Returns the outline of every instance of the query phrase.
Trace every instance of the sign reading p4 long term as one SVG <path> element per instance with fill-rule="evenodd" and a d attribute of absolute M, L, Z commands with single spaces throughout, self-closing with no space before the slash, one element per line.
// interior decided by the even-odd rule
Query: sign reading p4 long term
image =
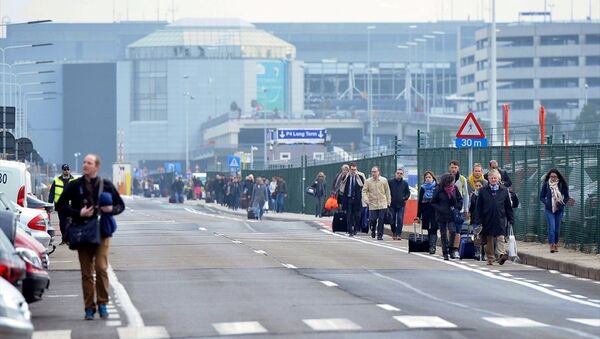
<path fill-rule="evenodd" d="M 281 128 L 277 130 L 277 143 L 282 144 L 321 144 L 325 142 L 327 133 L 326 129 L 313 128 L 299 129 L 293 129 Z"/>

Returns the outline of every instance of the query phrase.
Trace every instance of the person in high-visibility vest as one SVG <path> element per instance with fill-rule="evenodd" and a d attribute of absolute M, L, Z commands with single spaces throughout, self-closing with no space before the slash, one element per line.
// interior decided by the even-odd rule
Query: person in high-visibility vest
<path fill-rule="evenodd" d="M 59 199 L 66 185 L 70 182 L 77 179 L 71 175 L 69 165 L 64 163 L 62 166 L 62 174 L 55 177 L 52 184 L 49 192 L 48 201 L 51 203 L 56 203 Z M 66 221 L 67 215 L 58 211 L 60 231 L 61 231 L 62 239 L 61 245 L 66 243 Z"/>

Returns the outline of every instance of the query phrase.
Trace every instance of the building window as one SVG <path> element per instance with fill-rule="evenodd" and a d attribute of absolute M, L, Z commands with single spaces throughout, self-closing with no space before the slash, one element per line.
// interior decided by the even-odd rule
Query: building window
<path fill-rule="evenodd" d="M 531 36 L 524 36 L 522 37 L 501 37 L 497 38 L 498 47 L 516 47 L 529 46 L 533 46 L 533 37 Z"/>
<path fill-rule="evenodd" d="M 541 60 L 541 66 L 544 67 L 567 67 L 578 66 L 578 57 L 542 57 Z"/>
<path fill-rule="evenodd" d="M 586 65 L 589 66 L 599 66 L 600 64 L 600 56 L 587 56 L 586 59 Z"/>
<path fill-rule="evenodd" d="M 497 60 L 497 67 L 500 68 L 520 68 L 533 67 L 533 58 L 500 58 L 498 59 Z"/>
<path fill-rule="evenodd" d="M 548 78 L 544 79 L 541 79 L 540 86 L 542 88 L 575 88 L 579 86 L 579 83 L 578 78 Z"/>
<path fill-rule="evenodd" d="M 550 36 L 541 36 L 540 43 L 542 45 L 575 45 L 579 43 L 579 36 L 577 35 L 554 35 Z"/>
<path fill-rule="evenodd" d="M 511 110 L 531 110 L 534 108 L 534 104 L 533 100 L 514 100 L 509 102 L 509 106 Z"/>
<path fill-rule="evenodd" d="M 466 56 L 468 57 L 461 58 L 461 66 L 467 66 L 475 63 L 475 59 L 474 55 L 470 55 L 472 56 Z"/>
<path fill-rule="evenodd" d="M 589 87 L 600 87 L 600 77 L 588 77 L 590 78 L 586 78 L 586 83 L 588 86 Z"/>
<path fill-rule="evenodd" d="M 533 79 L 508 79 L 504 80 L 498 80 L 498 84 L 497 88 L 500 89 L 516 89 L 533 88 Z"/>
<path fill-rule="evenodd" d="M 488 102 L 486 101 L 484 102 L 477 102 L 476 107 L 477 111 L 484 111 L 488 109 Z"/>
<path fill-rule="evenodd" d="M 587 34 L 585 37 L 585 43 L 588 44 L 600 44 L 600 34 Z"/>
<path fill-rule="evenodd" d="M 479 91 L 486 90 L 488 87 L 488 81 L 478 81 L 477 84 L 477 90 Z"/>
<path fill-rule="evenodd" d="M 546 109 L 567 109 L 575 107 L 579 106 L 578 105 L 578 100 L 576 99 L 552 99 L 548 100 L 542 100 L 541 103 Z"/>
<path fill-rule="evenodd" d="M 469 75 L 463 76 L 461 78 L 461 85 L 465 85 L 467 84 L 474 83 L 475 79 L 474 73 Z"/>
<path fill-rule="evenodd" d="M 477 69 L 478 71 L 487 69 L 488 67 L 488 61 L 486 58 L 485 60 L 481 60 L 477 62 Z"/>
<path fill-rule="evenodd" d="M 133 87 L 133 98 L 132 121 L 158 121 L 167 120 L 167 70 L 166 61 L 162 60 L 142 60 L 134 62 Z"/>
<path fill-rule="evenodd" d="M 289 152 L 282 152 L 278 155 L 280 156 L 280 160 L 290 160 L 291 158 L 291 153 Z"/>
<path fill-rule="evenodd" d="M 486 38 L 477 41 L 477 50 L 479 50 L 484 49 L 488 47 L 488 39 Z"/>

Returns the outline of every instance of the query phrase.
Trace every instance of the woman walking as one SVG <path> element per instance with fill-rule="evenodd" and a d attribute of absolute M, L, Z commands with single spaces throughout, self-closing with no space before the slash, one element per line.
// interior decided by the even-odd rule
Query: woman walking
<path fill-rule="evenodd" d="M 548 240 L 551 254 L 552 253 L 558 252 L 557 246 L 559 238 L 559 231 L 564 211 L 564 207 L 569 200 L 570 199 L 568 185 L 562 174 L 557 169 L 553 168 L 546 174 L 540 194 L 540 201 L 544 204 L 545 208 L 544 212 L 548 223 Z"/>
<path fill-rule="evenodd" d="M 448 232 L 450 232 L 450 236 L 454 235 L 456 230 L 454 219 L 455 210 L 461 211 L 463 204 L 463 198 L 454 184 L 454 175 L 450 174 L 444 174 L 440 180 L 440 184 L 434 192 L 431 203 L 435 211 L 435 216 L 442 239 L 442 251 L 444 260 L 449 260 L 449 243 Z"/>
<path fill-rule="evenodd" d="M 323 172 L 319 172 L 314 182 L 311 186 L 314 190 L 315 204 L 316 202 L 315 209 L 315 217 L 321 217 L 324 204 L 327 184 L 325 180 L 326 176 Z"/>
<path fill-rule="evenodd" d="M 424 181 L 420 188 L 418 198 L 417 219 L 421 220 L 421 225 L 422 229 L 427 230 L 429 238 L 429 254 L 435 254 L 436 250 L 438 226 L 435 219 L 435 212 L 432 202 L 433 195 L 437 186 L 437 181 L 433 172 L 429 171 L 426 171 L 423 176 Z"/>
<path fill-rule="evenodd" d="M 268 199 L 268 190 L 261 177 L 257 177 L 256 180 L 256 184 L 253 186 L 250 206 L 254 210 L 256 219 L 261 221 L 264 211 L 264 207 L 265 203 Z"/>

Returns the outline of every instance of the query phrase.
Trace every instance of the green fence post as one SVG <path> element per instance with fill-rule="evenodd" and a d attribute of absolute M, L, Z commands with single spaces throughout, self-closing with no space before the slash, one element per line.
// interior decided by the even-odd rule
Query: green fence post
<path fill-rule="evenodd" d="M 541 190 L 540 183 L 540 178 L 543 173 L 542 170 L 541 158 L 543 149 L 544 149 L 543 145 L 539 145 L 540 151 L 536 152 L 537 154 L 537 168 L 538 168 L 536 177 L 533 179 L 536 183 L 537 189 L 537 195 L 539 198 L 540 190 Z M 536 203 L 535 204 L 536 208 L 535 209 L 536 217 L 535 219 L 537 240 L 541 242 L 544 239 L 539 235 L 542 235 L 542 227 L 540 223 L 541 219 L 540 215 L 541 213 L 540 208 L 541 202 L 539 199 L 535 199 Z"/>

